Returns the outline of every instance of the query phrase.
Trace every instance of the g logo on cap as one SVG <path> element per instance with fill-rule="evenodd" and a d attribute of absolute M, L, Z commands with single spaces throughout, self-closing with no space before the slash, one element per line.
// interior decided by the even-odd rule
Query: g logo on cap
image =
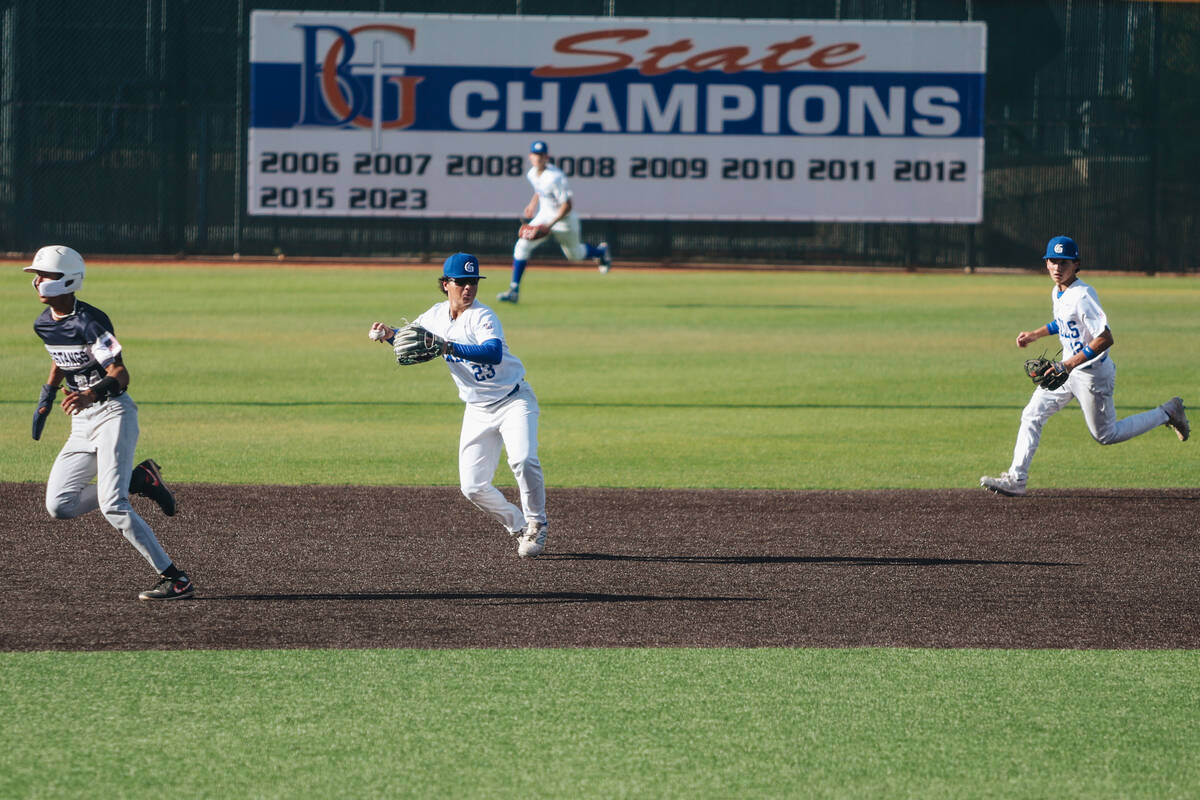
<path fill-rule="evenodd" d="M 443 267 L 443 273 L 442 277 L 451 279 L 456 278 L 477 277 L 481 279 L 485 276 L 479 275 L 479 267 L 477 258 L 471 254 L 460 252 L 452 255 L 445 260 Z"/>
<path fill-rule="evenodd" d="M 1059 235 L 1052 238 L 1048 241 L 1045 252 L 1044 258 L 1061 258 L 1071 260 L 1079 260 L 1079 247 L 1071 237 Z"/>

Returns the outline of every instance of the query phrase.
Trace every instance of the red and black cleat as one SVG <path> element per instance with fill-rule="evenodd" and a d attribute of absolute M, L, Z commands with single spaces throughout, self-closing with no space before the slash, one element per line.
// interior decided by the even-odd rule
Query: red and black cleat
<path fill-rule="evenodd" d="M 132 472 L 129 488 L 129 493 L 147 497 L 154 501 L 160 508 L 163 514 L 167 516 L 174 516 L 176 512 L 176 501 L 173 494 L 162 479 L 159 465 L 151 459 L 147 459 L 135 466 Z"/>

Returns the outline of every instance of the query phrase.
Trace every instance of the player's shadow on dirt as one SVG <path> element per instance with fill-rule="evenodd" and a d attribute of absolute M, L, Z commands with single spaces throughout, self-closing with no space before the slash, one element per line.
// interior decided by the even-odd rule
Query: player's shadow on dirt
<path fill-rule="evenodd" d="M 600 553 L 548 553 L 540 558 L 550 560 L 626 561 L 637 562 L 730 565 L 769 564 L 830 564 L 852 566 L 912 566 L 923 567 L 946 566 L 1024 566 L 1047 567 L 1080 567 L 1082 563 L 964 559 L 892 557 L 781 556 L 656 556 Z"/>
<path fill-rule="evenodd" d="M 1200 495 L 1163 496 L 1159 494 L 1150 496 L 1149 492 L 1154 490 L 1146 490 L 1141 494 L 1122 495 L 1115 490 L 1108 493 L 1089 494 L 1079 490 L 1071 490 L 1063 492 L 1051 489 L 1034 491 L 1027 497 L 1038 500 L 1085 500 L 1089 499 L 1107 501 L 1119 500 L 1126 501 L 1150 502 L 1156 507 L 1161 507 L 1165 504 L 1174 503 L 1191 503 L 1200 502 Z M 1017 498 L 1018 502 L 1026 498 Z"/>
<path fill-rule="evenodd" d="M 809 310 L 838 311 L 853 310 L 855 306 L 839 306 L 808 304 L 735 304 L 697 303 L 676 303 L 659 306 L 655 304 L 647 304 L 646 307 L 655 308 L 659 307 L 667 309 L 678 310 L 707 309 L 719 309 L 726 311 L 733 309 L 774 311 Z"/>
<path fill-rule="evenodd" d="M 359 602 L 390 601 L 465 601 L 486 605 L 578 603 L 675 602 L 755 602 L 765 599 L 756 597 L 656 595 L 577 592 L 510 593 L 506 592 L 441 592 L 425 593 L 403 592 L 371 593 L 336 592 L 330 593 L 245 594 L 225 595 L 199 595 L 194 599 L 206 601 L 263 601 L 276 602 L 340 601 Z"/>

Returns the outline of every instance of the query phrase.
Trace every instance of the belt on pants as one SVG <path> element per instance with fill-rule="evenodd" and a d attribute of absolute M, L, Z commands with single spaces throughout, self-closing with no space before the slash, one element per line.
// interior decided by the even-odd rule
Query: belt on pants
<path fill-rule="evenodd" d="M 521 384 L 520 382 L 514 386 L 512 390 L 503 397 L 483 407 L 490 407 L 500 403 L 516 394 L 521 389 Z"/>

